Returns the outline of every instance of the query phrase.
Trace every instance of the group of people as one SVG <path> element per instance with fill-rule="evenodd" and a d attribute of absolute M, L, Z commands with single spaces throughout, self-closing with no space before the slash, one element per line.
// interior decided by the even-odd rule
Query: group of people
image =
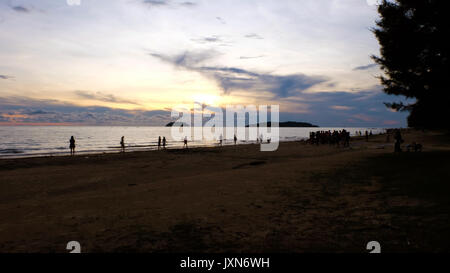
<path fill-rule="evenodd" d="M 75 154 L 76 142 L 74 136 L 71 136 L 70 140 L 69 141 L 70 154 L 73 155 Z M 158 141 L 158 150 L 162 149 L 160 148 L 166 149 L 167 142 L 165 137 L 161 138 L 161 136 L 159 136 Z M 122 136 L 120 142 L 120 144 L 121 152 L 125 152 L 125 138 L 126 137 Z M 187 149 L 187 138 L 185 138 L 184 141 L 185 146 Z"/>
<path fill-rule="evenodd" d="M 344 129 L 339 131 L 335 130 L 333 132 L 330 130 L 326 131 L 322 131 L 310 132 L 310 136 L 309 141 L 312 144 L 317 144 L 315 145 L 324 144 L 335 145 L 340 146 L 341 144 L 345 147 L 349 147 L 350 137 L 350 133 Z"/>
<path fill-rule="evenodd" d="M 166 149 L 167 143 L 166 137 L 164 135 L 163 137 L 159 136 L 158 139 L 157 146 L 157 150 Z M 70 154 L 73 155 L 75 154 L 75 149 L 76 145 L 75 144 L 75 139 L 72 135 L 69 141 Z M 125 152 L 125 138 L 126 137 L 122 136 L 120 142 L 120 144 L 121 152 Z M 188 139 L 186 135 L 183 140 L 183 148 L 188 148 Z M 219 145 L 222 146 L 223 144 L 223 137 L 224 136 L 220 135 L 219 140 Z M 236 135 L 233 136 L 234 144 L 236 145 L 238 139 Z M 262 144 L 262 135 L 260 139 L 260 140 Z M 270 139 L 267 141 L 270 142 Z"/>
<path fill-rule="evenodd" d="M 350 137 L 350 133 L 344 129 L 339 131 L 335 130 L 322 131 L 310 132 L 310 137 L 308 141 L 309 143 L 318 145 L 321 144 L 337 145 L 338 146 L 342 145 L 345 147 L 349 147 Z M 394 150 L 397 153 L 402 151 L 401 146 L 404 141 L 399 130 L 394 131 L 394 137 L 395 141 Z M 157 146 L 159 151 L 161 149 L 166 149 L 167 141 L 165 136 L 159 136 Z M 69 142 L 70 154 L 73 155 L 75 154 L 75 150 L 76 144 L 74 136 L 71 136 Z M 422 151 L 422 145 L 415 142 L 407 146 L 407 150 Z M 120 142 L 121 151 L 125 153 L 125 138 L 126 137 L 122 136 Z M 188 138 L 184 136 L 183 143 L 183 148 L 188 148 Z M 365 136 L 367 142 L 370 134 L 372 136 L 372 131 L 365 131 Z M 224 136 L 220 135 L 219 140 L 219 145 L 222 146 L 223 144 L 223 137 Z M 257 138 L 257 142 L 263 143 L 263 136 L 261 135 Z M 233 136 L 234 143 L 236 146 L 238 140 L 236 135 Z M 387 131 L 387 138 L 386 142 L 389 142 L 390 137 L 391 133 Z M 362 132 L 357 130 L 356 135 L 358 136 L 362 136 Z M 266 143 L 270 143 L 270 138 L 268 138 Z"/>

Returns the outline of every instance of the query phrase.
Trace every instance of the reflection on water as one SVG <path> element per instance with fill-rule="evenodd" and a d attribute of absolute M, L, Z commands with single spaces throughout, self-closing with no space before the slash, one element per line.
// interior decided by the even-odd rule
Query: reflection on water
<path fill-rule="evenodd" d="M 0 158 L 13 157 L 54 155 L 64 155 L 69 154 L 69 138 L 73 135 L 76 140 L 76 152 L 82 153 L 118 152 L 120 148 L 120 140 L 121 136 L 125 136 L 127 151 L 150 150 L 157 149 L 158 136 L 165 136 L 168 142 L 167 148 L 177 148 L 183 146 L 182 139 L 176 140 L 171 138 L 171 127 L 126 127 L 88 126 L 84 127 L 78 126 L 0 126 Z M 284 128 L 280 128 L 280 141 L 294 141 L 308 138 L 311 131 L 326 130 L 340 130 L 344 128 Z M 189 147 L 210 146 L 217 145 L 217 141 L 189 141 Z M 363 128 L 345 128 L 349 132 L 354 136 L 356 131 L 361 131 L 372 130 L 373 134 L 383 133 L 385 129 Z M 228 145 L 233 144 L 233 136 L 224 136 L 224 145 Z M 252 143 L 252 141 L 239 140 L 237 144 Z"/>

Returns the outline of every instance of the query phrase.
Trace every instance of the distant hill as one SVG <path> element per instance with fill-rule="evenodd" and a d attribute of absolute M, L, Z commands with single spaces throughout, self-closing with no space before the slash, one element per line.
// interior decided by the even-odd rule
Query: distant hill
<path fill-rule="evenodd" d="M 280 122 L 278 127 L 319 127 L 319 126 L 311 124 L 312 123 L 303 122 L 299 122 L 289 121 L 287 122 Z M 266 125 L 267 123 L 267 127 L 271 127 L 272 125 L 272 123 L 270 122 L 266 123 L 261 123 L 257 124 L 257 128 L 258 127 L 262 125 Z M 249 127 L 249 125 L 245 126 L 248 127 Z M 274 126 L 276 124 L 275 122 Z"/>

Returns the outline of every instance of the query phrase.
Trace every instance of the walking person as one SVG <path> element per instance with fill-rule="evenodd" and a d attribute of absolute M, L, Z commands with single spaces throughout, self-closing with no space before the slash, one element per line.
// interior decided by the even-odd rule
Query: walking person
<path fill-rule="evenodd" d="M 162 140 L 163 149 L 166 149 L 166 140 L 165 135 Z"/>
<path fill-rule="evenodd" d="M 69 141 L 70 145 L 69 145 L 71 157 L 72 156 L 75 154 L 75 141 L 74 136 L 71 136 L 70 140 Z"/>
<path fill-rule="evenodd" d="M 125 145 L 124 136 L 122 136 L 121 139 L 120 143 L 121 147 L 121 150 L 123 154 L 125 151 Z"/>
<path fill-rule="evenodd" d="M 161 136 L 159 136 L 158 141 L 158 150 L 162 149 L 161 148 Z"/>

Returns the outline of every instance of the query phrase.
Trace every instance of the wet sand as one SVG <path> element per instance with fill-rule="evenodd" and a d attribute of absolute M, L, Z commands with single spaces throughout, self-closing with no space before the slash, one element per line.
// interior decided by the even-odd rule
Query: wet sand
<path fill-rule="evenodd" d="M 224 147 L 93 155 L 0 160 L 0 252 L 67 252 L 66 245 L 69 241 L 80 241 L 83 252 L 202 252 L 211 253 L 234 252 L 256 253 L 271 252 L 365 252 L 367 241 L 380 241 L 384 252 L 450 251 L 450 205 L 448 197 L 450 193 L 450 139 L 441 133 L 411 131 L 404 134 L 405 144 L 414 141 L 422 143 L 424 147 L 423 153 L 393 154 L 393 142 L 385 144 L 386 136 L 373 136 L 368 143 L 361 139 L 352 139 L 350 149 L 326 145 L 316 146 L 298 142 L 282 143 L 276 152 L 259 152 L 259 145 L 244 145 Z"/>

